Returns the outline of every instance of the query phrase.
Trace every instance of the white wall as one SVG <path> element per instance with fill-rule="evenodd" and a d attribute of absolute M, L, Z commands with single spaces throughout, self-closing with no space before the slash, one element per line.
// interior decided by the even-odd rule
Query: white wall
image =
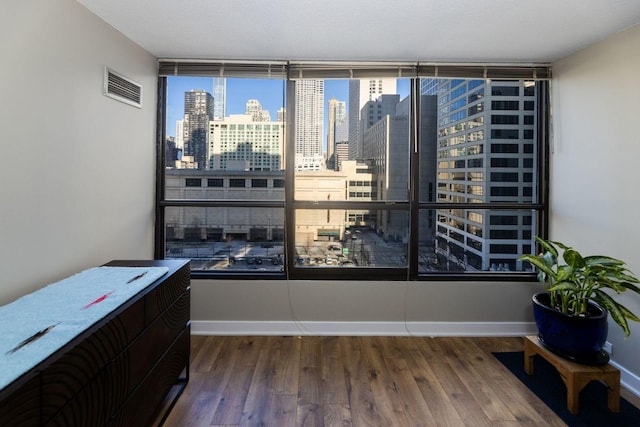
<path fill-rule="evenodd" d="M 11 0 L 3 3 L 0 18 L 0 134 L 2 153 L 0 172 L 0 304 L 7 303 L 21 295 L 86 268 L 101 264 L 115 258 L 152 258 L 154 202 L 156 79 L 156 61 L 154 57 L 130 41 L 73 0 Z M 102 96 L 104 65 L 143 84 L 143 109 L 138 109 Z"/>
<path fill-rule="evenodd" d="M 228 280 L 192 280 L 192 331 L 196 333 L 264 334 L 377 335 L 520 335 L 535 331 L 531 316 L 530 298 L 538 283 L 474 282 L 330 281 Z"/>
<path fill-rule="evenodd" d="M 553 152 L 551 158 L 551 237 L 571 245 L 586 255 L 605 254 L 625 260 L 632 271 L 640 275 L 640 191 L 638 187 L 640 166 L 640 42 L 640 24 L 636 26 L 553 64 L 552 97 L 554 132 Z M 633 322 L 631 337 L 626 340 L 617 324 L 609 321 L 609 339 L 613 344 L 613 359 L 637 376 L 640 376 L 640 324 Z M 640 316 L 640 298 L 625 295 L 622 302 Z"/>

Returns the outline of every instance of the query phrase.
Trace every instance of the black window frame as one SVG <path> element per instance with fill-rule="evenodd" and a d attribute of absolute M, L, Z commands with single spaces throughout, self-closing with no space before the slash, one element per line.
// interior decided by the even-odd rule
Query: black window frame
<path fill-rule="evenodd" d="M 155 257 L 162 260 L 165 255 L 165 230 L 164 209 L 174 206 L 197 206 L 282 207 L 285 212 L 285 245 L 286 249 L 284 270 L 279 273 L 192 271 L 193 278 L 216 278 L 261 279 L 265 278 L 387 280 L 449 280 L 456 281 L 499 280 L 503 281 L 524 280 L 535 280 L 535 274 L 527 272 L 496 272 L 419 273 L 417 264 L 418 244 L 418 225 L 416 220 L 409 222 L 408 266 L 400 268 L 298 268 L 295 264 L 295 212 L 299 209 L 330 209 L 359 208 L 365 202 L 368 210 L 402 210 L 408 212 L 410 218 L 418 218 L 421 210 L 459 209 L 530 210 L 537 218 L 537 233 L 546 238 L 548 229 L 549 95 L 548 82 L 551 70 L 545 64 L 521 67 L 470 65 L 374 64 L 344 63 L 326 65 L 300 62 L 257 63 L 229 62 L 192 62 L 188 60 L 162 60 L 159 65 L 157 125 L 156 136 L 157 143 Z M 284 177 L 285 201 L 208 202 L 201 200 L 169 200 L 164 197 L 166 94 L 168 75 L 215 76 L 216 71 L 242 74 L 264 76 L 274 71 L 286 80 L 286 97 L 285 108 L 288 113 L 285 124 L 287 152 L 294 152 L 293 141 L 294 124 L 291 106 L 295 107 L 293 76 L 300 78 L 354 78 L 411 76 L 410 161 L 411 178 L 409 201 L 390 204 L 383 201 L 351 202 L 311 202 L 294 200 L 295 170 L 292 156 L 288 156 Z M 419 79 L 426 76 L 444 78 L 474 79 L 491 78 L 510 80 L 534 80 L 538 83 L 533 86 L 539 101 L 536 108 L 538 155 L 534 160 L 537 165 L 537 201 L 530 203 L 504 203 L 498 202 L 470 204 L 466 203 L 421 202 L 418 196 L 418 148 L 416 142 L 419 130 L 415 119 L 421 116 L 419 110 L 420 88 Z"/>

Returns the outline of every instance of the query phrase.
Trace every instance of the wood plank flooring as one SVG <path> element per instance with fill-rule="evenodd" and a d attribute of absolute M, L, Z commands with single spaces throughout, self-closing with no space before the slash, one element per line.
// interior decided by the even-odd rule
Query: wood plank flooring
<path fill-rule="evenodd" d="M 565 426 L 562 421 L 491 355 L 491 351 L 521 351 L 524 341 L 520 338 L 329 337 L 286 337 L 192 336 L 190 382 L 164 424 L 168 427 L 204 426 L 220 427 L 245 426 L 302 427 L 341 426 L 366 427 L 469 426 L 477 427 L 546 426 Z"/>

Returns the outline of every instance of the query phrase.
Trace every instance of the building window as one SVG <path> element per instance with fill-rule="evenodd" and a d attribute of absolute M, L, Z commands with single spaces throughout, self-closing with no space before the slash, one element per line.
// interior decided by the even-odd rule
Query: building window
<path fill-rule="evenodd" d="M 245 186 L 245 179 L 241 178 L 231 178 L 229 181 L 229 186 L 232 188 L 244 188 Z"/>
<path fill-rule="evenodd" d="M 396 279 L 442 277 L 495 279 L 498 275 L 527 273 L 518 259 L 521 248 L 536 248 L 532 236 L 543 234 L 540 218 L 547 214 L 545 201 L 539 192 L 546 179 L 546 168 L 538 169 L 546 149 L 546 80 L 514 79 L 510 76 L 492 79 L 397 78 L 397 71 L 379 76 L 353 76 L 361 70 L 327 70 L 325 80 L 321 70 L 292 63 L 221 65 L 211 65 L 211 75 L 225 86 L 216 93 L 225 100 L 217 104 L 212 94 L 199 88 L 211 86 L 211 78 L 180 75 L 165 77 L 161 60 L 162 100 L 179 99 L 162 120 L 163 141 L 171 141 L 172 150 L 157 150 L 162 157 L 163 186 L 159 200 L 161 239 L 155 243 L 157 257 L 190 257 L 195 278 L 232 274 L 236 277 L 345 278 Z M 167 74 L 174 73 L 177 67 L 168 67 Z"/>
<path fill-rule="evenodd" d="M 495 140 L 498 139 L 518 139 L 519 135 L 519 130 L 517 129 L 492 129 L 491 134 L 491 138 Z"/>
<path fill-rule="evenodd" d="M 518 125 L 519 123 L 519 116 L 515 115 L 492 115 L 491 118 L 491 123 L 494 124 L 503 124 Z"/>
<path fill-rule="evenodd" d="M 492 186 L 490 192 L 492 197 L 493 196 L 503 196 L 514 197 L 518 196 L 518 187 L 496 187 Z"/>
<path fill-rule="evenodd" d="M 519 159 L 517 158 L 498 158 L 492 157 L 490 163 L 492 168 L 518 168 L 519 166 Z"/>
<path fill-rule="evenodd" d="M 266 188 L 267 186 L 267 179 L 255 179 L 255 178 L 251 180 L 251 187 L 254 188 Z"/>
<path fill-rule="evenodd" d="M 520 91 L 518 86 L 494 86 L 491 88 L 491 92 L 492 96 L 518 96 Z"/>
<path fill-rule="evenodd" d="M 519 101 L 503 100 L 497 100 L 491 102 L 491 106 L 492 110 L 496 111 L 505 110 L 511 110 L 511 111 L 520 109 L 520 105 Z"/>
<path fill-rule="evenodd" d="M 491 182 L 517 182 L 518 180 L 518 173 L 510 172 L 491 172 L 490 176 Z"/>

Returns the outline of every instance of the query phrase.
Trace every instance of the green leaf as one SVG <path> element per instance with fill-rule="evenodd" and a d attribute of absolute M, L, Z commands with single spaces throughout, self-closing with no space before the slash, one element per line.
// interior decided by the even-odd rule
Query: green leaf
<path fill-rule="evenodd" d="M 567 264 L 574 268 L 581 268 L 585 266 L 585 262 L 582 256 L 578 252 L 571 248 L 569 248 L 563 253 L 563 258 Z"/>
<path fill-rule="evenodd" d="M 550 252 L 548 251 L 538 257 L 550 268 L 557 264 L 557 258 Z"/>
<path fill-rule="evenodd" d="M 618 274 L 616 274 L 616 278 L 623 282 L 640 283 L 640 279 L 636 278 L 636 277 L 631 275 L 626 272 L 622 272 Z"/>
<path fill-rule="evenodd" d="M 558 258 L 558 252 L 551 242 L 545 240 L 537 236 L 535 238 L 538 243 L 547 251 L 551 253 L 556 258 Z"/>
<path fill-rule="evenodd" d="M 618 305 L 620 309 L 623 313 L 626 318 L 633 321 L 640 322 L 640 317 L 637 316 L 624 306 L 618 303 Z"/>
<path fill-rule="evenodd" d="M 559 281 L 567 281 L 575 276 L 574 273 L 574 268 L 568 265 L 564 265 L 562 266 L 558 266 L 557 271 L 557 275 L 556 280 Z"/>
<path fill-rule="evenodd" d="M 556 273 L 552 270 L 540 256 L 532 255 L 524 255 L 520 257 L 520 260 L 527 261 L 546 274 L 554 278 L 556 277 Z"/>
<path fill-rule="evenodd" d="M 549 241 L 549 243 L 554 245 L 557 246 L 563 250 L 566 250 L 570 248 L 562 243 L 557 241 Z"/>
<path fill-rule="evenodd" d="M 548 290 L 552 292 L 565 291 L 574 291 L 578 290 L 578 288 L 575 283 L 567 281 L 563 281 L 565 282 L 558 282 Z"/>
<path fill-rule="evenodd" d="M 638 294 L 640 294 L 640 287 L 628 282 L 622 282 L 618 285 L 623 288 L 625 288 L 622 290 L 629 290 Z"/>
<path fill-rule="evenodd" d="M 584 258 L 585 264 L 588 265 L 616 265 L 620 266 L 626 264 L 622 261 L 611 257 L 598 255 L 599 256 L 589 256 Z"/>
<path fill-rule="evenodd" d="M 622 306 L 614 300 L 609 295 L 602 291 L 596 290 L 596 295 L 593 299 L 607 310 L 612 319 L 622 328 L 627 338 L 630 334 L 630 330 L 625 313 L 621 308 Z"/>

